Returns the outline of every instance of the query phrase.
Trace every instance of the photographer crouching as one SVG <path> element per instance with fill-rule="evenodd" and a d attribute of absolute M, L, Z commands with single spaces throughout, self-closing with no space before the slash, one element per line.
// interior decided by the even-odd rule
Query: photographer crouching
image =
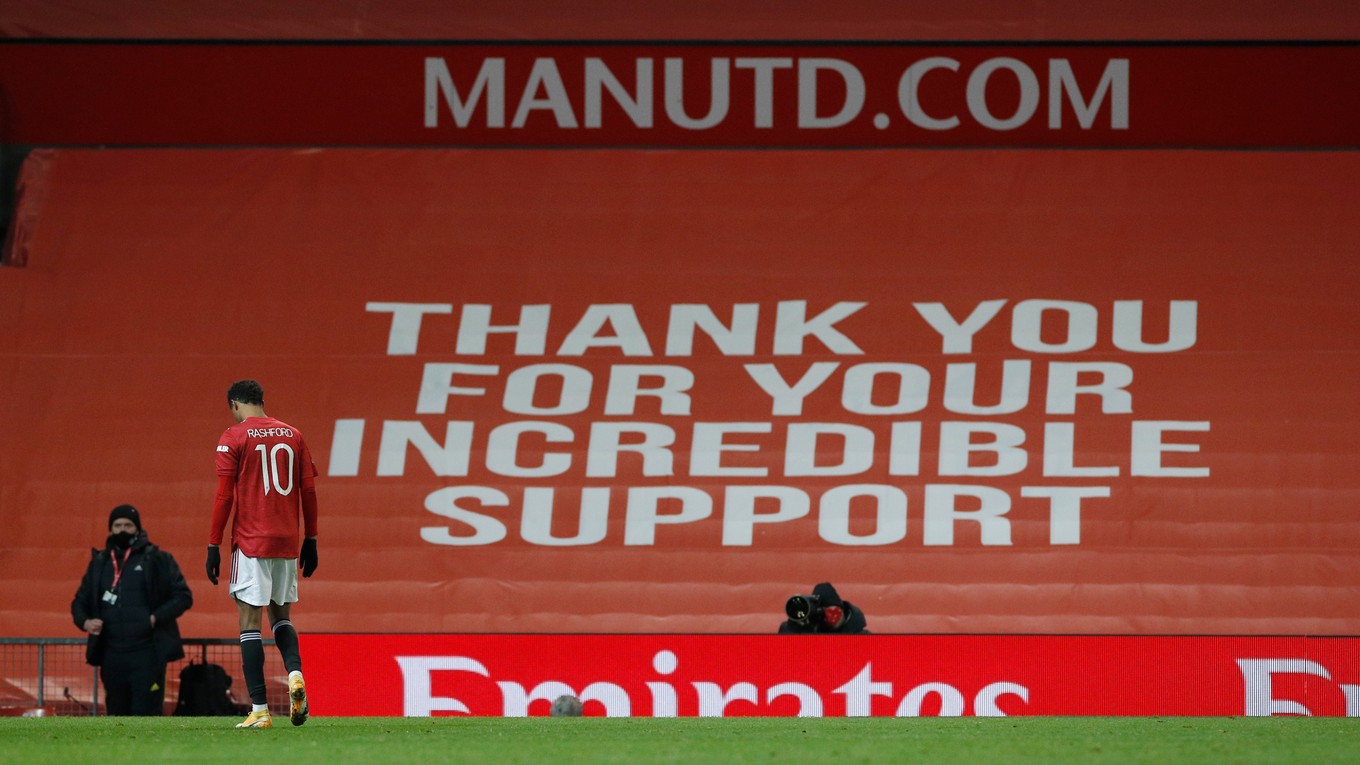
<path fill-rule="evenodd" d="M 829 582 L 816 584 L 811 595 L 794 595 L 787 600 L 785 608 L 788 619 L 780 624 L 778 634 L 799 634 L 808 633 L 831 634 L 868 634 L 866 617 L 861 610 L 848 601 L 843 601 Z"/>

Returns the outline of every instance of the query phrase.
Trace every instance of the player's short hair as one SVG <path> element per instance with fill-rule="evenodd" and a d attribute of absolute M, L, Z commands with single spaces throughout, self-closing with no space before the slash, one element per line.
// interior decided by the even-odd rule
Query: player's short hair
<path fill-rule="evenodd" d="M 251 379 L 245 379 L 234 382 L 230 387 L 227 393 L 228 402 L 234 401 L 245 404 L 264 405 L 263 387 L 255 380 Z"/>

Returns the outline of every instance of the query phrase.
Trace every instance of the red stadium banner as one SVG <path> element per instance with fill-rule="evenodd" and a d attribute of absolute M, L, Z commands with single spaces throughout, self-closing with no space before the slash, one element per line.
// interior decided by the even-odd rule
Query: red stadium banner
<path fill-rule="evenodd" d="M 74 634 L 65 607 L 115 504 L 137 504 L 152 538 L 178 557 L 196 591 L 186 635 L 232 636 L 235 610 L 201 574 L 214 491 L 213 448 L 230 420 L 224 392 L 239 377 L 263 381 L 269 413 L 304 433 L 319 467 L 320 570 L 303 584 L 295 621 L 305 632 L 770 633 L 787 597 L 830 580 L 879 633 L 1360 635 L 1357 441 L 1360 317 L 1355 152 L 250 150 L 53 150 L 25 176 L 25 266 L 0 268 L 0 512 L 6 529 L 0 635 Z"/>
<path fill-rule="evenodd" d="M 1180 715 L 1243 716 L 1293 715 L 1360 716 L 1360 640 L 1352 638 L 1242 637 L 905 636 L 825 637 L 821 636 L 567 635 L 307 635 L 303 642 L 313 714 L 345 716 L 543 716 L 557 697 L 566 693 L 583 699 L 587 716 L 867 716 Z"/>
<path fill-rule="evenodd" d="M 33 145 L 166 146 L 901 147 L 1354 147 L 1360 108 L 1350 94 L 1360 91 L 1360 47 L 1352 43 L 964 43 L 729 42 L 357 43 L 62 42 L 11 40 L 0 42 L 0 86 L 6 99 L 0 141 Z"/>

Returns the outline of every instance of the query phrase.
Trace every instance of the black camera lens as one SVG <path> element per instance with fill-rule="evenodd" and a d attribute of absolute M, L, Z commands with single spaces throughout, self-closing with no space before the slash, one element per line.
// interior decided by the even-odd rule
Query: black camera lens
<path fill-rule="evenodd" d="M 806 623 L 814 618 L 819 609 L 819 600 L 816 596 L 800 595 L 794 595 L 786 601 L 786 613 L 789 619 L 801 623 Z"/>

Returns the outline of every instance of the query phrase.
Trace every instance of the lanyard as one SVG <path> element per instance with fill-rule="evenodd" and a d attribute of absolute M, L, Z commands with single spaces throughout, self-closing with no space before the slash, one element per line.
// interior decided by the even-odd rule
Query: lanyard
<path fill-rule="evenodd" d="M 116 589 L 122 574 L 122 569 L 116 553 L 112 553 L 111 560 L 114 571 L 114 577 L 111 585 L 109 589 L 111 592 Z M 122 565 L 126 565 L 132 551 L 130 545 L 125 551 L 123 556 Z"/>

